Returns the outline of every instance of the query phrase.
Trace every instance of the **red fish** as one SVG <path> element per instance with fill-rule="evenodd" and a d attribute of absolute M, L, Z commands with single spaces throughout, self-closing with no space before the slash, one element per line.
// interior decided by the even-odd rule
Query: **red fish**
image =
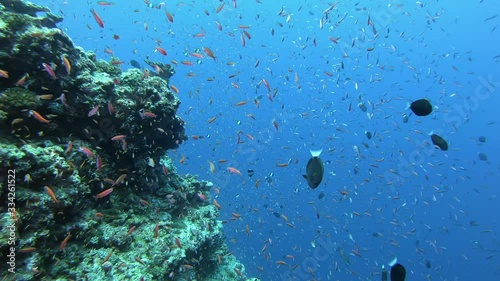
<path fill-rule="evenodd" d="M 114 3 L 106 1 L 101 1 L 97 2 L 98 5 L 103 6 L 109 6 L 114 5 Z"/>
<path fill-rule="evenodd" d="M 145 112 L 140 112 L 140 114 L 142 118 L 142 119 L 149 118 L 156 118 L 154 117 L 158 116 L 150 111 L 143 111 Z"/>
<path fill-rule="evenodd" d="M 113 137 L 110 139 L 113 141 L 121 141 L 121 140 L 126 138 L 126 135 L 117 135 Z"/>
<path fill-rule="evenodd" d="M 97 114 L 100 106 L 98 105 L 91 110 L 90 112 L 89 110 L 88 117 L 90 117 Z"/>
<path fill-rule="evenodd" d="M 114 108 L 111 102 L 112 101 L 108 101 L 107 105 L 109 114 L 112 115 L 113 115 L 114 111 Z"/>
<path fill-rule="evenodd" d="M 69 141 L 66 149 L 64 153 L 67 154 L 70 152 L 71 152 L 72 148 L 73 148 L 73 144 L 72 141 Z"/>
<path fill-rule="evenodd" d="M 99 171 L 101 169 L 103 164 L 102 161 L 101 157 L 98 155 L 97 154 L 96 165 L 96 171 Z"/>
<path fill-rule="evenodd" d="M 264 77 L 262 80 L 262 81 L 267 89 L 268 91 L 269 93 L 270 91 L 270 86 L 268 82 Z"/>
<path fill-rule="evenodd" d="M 9 78 L 9 75 L 7 71 L 3 70 L 0 69 L 0 77 L 7 78 Z"/>
<path fill-rule="evenodd" d="M 178 247 L 181 248 L 182 248 L 182 246 L 180 240 L 177 238 L 175 238 L 175 242 Z"/>
<path fill-rule="evenodd" d="M 105 190 L 94 197 L 96 199 L 102 198 L 108 196 L 112 191 L 113 193 L 113 188 L 108 188 L 110 189 Z"/>
<path fill-rule="evenodd" d="M 170 85 L 171 90 L 175 93 L 178 94 L 179 92 L 178 88 L 174 85 Z"/>
<path fill-rule="evenodd" d="M 219 22 L 215 21 L 217 28 L 219 31 L 222 31 L 222 26 Z"/>
<path fill-rule="evenodd" d="M 44 186 L 44 189 L 49 196 L 58 204 L 58 201 L 55 195 L 55 194 L 50 187 L 46 186 Z"/>
<path fill-rule="evenodd" d="M 165 56 L 167 55 L 167 54 L 166 50 L 161 47 L 157 46 L 155 49 L 161 54 Z"/>
<path fill-rule="evenodd" d="M 246 42 L 245 38 L 243 34 L 241 34 L 241 43 L 244 48 L 246 46 Z"/>
<path fill-rule="evenodd" d="M 216 60 L 216 58 L 213 52 L 210 48 L 206 47 L 201 48 L 203 49 L 203 50 L 207 55 L 208 56 L 215 60 Z"/>
<path fill-rule="evenodd" d="M 216 13 L 219 13 L 223 8 L 225 4 L 224 3 L 222 4 L 216 9 Z"/>
<path fill-rule="evenodd" d="M 104 28 L 104 23 L 100 17 L 96 12 L 94 9 L 92 9 L 90 10 L 93 15 L 94 18 L 98 25 L 102 28 Z"/>
<path fill-rule="evenodd" d="M 68 241 L 72 236 L 71 233 L 68 233 L 68 234 L 64 240 L 62 242 L 60 246 L 59 251 L 63 250 L 66 245 Z"/>
<path fill-rule="evenodd" d="M 85 147 L 81 147 L 80 146 L 79 151 L 82 152 L 88 156 L 86 157 L 92 157 L 96 156 L 94 154 L 89 148 Z"/>
<path fill-rule="evenodd" d="M 166 16 L 169 22 L 172 23 L 174 22 L 173 16 L 167 11 L 165 12 L 166 14 Z"/>
<path fill-rule="evenodd" d="M 45 63 L 42 63 L 42 65 L 47 73 L 54 79 L 57 79 L 57 77 L 55 73 L 51 67 L 51 66 Z"/>
<path fill-rule="evenodd" d="M 43 123 L 47 123 L 46 124 L 50 123 L 50 121 L 44 118 L 44 117 L 34 110 L 30 110 L 29 113 L 30 118 L 32 116 L 39 121 Z"/>
<path fill-rule="evenodd" d="M 207 198 L 203 193 L 199 192 L 197 195 L 200 200 L 202 201 L 206 201 L 207 199 Z"/>
<path fill-rule="evenodd" d="M 24 86 L 26 82 L 29 77 L 29 76 L 27 73 L 19 79 L 16 83 L 17 88 L 18 87 L 22 87 Z M 5 77 L 2 74 L 2 70 L 0 70 L 0 77 Z M 7 77 L 8 79 L 8 75 L 7 73 Z"/>
<path fill-rule="evenodd" d="M 231 174 L 235 174 L 242 175 L 242 174 L 238 169 L 231 167 L 227 167 L 227 169 Z"/>

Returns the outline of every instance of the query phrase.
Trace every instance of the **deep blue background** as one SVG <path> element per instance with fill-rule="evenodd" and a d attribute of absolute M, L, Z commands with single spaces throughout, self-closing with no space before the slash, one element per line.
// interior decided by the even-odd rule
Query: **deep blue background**
<path fill-rule="evenodd" d="M 215 12 L 221 1 L 168 1 L 162 9 L 148 8 L 143 1 L 118 1 L 112 6 L 98 6 L 96 1 L 35 1 L 66 17 L 60 26 L 71 36 L 75 44 L 96 52 L 99 58 L 111 59 L 104 51 L 108 46 L 122 61 L 151 59 L 169 63 L 174 60 L 180 63 L 170 83 L 178 87 L 182 104 L 178 113 L 186 122 L 187 135 L 205 136 L 198 140 L 190 139 L 171 155 L 178 163 L 182 156 L 186 157 L 184 164 L 177 164 L 179 173 L 198 174 L 200 179 L 213 181 L 220 190 L 218 197 L 230 249 L 246 266 L 247 275 L 269 280 L 307 279 L 330 280 L 380 280 L 380 268 L 396 256 L 406 266 L 409 280 L 495 280 L 500 279 L 498 183 L 498 113 L 500 78 L 498 38 L 499 18 L 483 21 L 500 10 L 500 3 L 493 1 L 423 1 L 423 5 L 388 1 L 350 1 L 340 3 L 329 14 L 330 21 L 320 30 L 319 21 L 329 1 L 237 1 L 237 9 L 228 0 L 219 14 Z M 301 175 L 310 156 L 309 149 L 323 148 L 322 158 L 326 163 L 323 184 L 315 190 L 310 190 Z M 408 123 L 402 123 L 402 114 L 410 115 L 407 103 L 418 98 L 428 98 L 436 108 L 430 116 L 420 118 L 412 114 Z M 181 60 L 196 60 L 184 55 L 204 46 L 211 48 L 218 59 L 205 58 L 192 66 L 180 65 Z M 430 143 L 430 132 L 441 134 L 450 143 L 450 151 L 435 150 Z M 252 39 L 241 45 L 239 24 L 248 25 Z M 278 93 L 271 103 L 265 86 L 258 84 L 264 77 Z M 98 26 L 89 11 L 93 7 L 105 22 L 104 30 Z M 169 54 L 165 57 L 154 51 L 158 41 Z M 227 166 L 241 170 L 244 176 L 228 175 Z M 488 162 L 480 161 L 476 155 L 480 152 L 488 154 Z M 376 38 L 367 21 L 369 15 L 378 33 Z M 268 261 L 261 250 L 268 239 L 273 240 L 266 250 Z M 241 213 L 242 220 L 229 220 L 232 212 Z M 357 106 L 365 102 L 372 119 Z M 207 160 L 216 163 L 216 173 L 211 174 Z M 165 9 L 174 15 L 174 23 L 167 22 Z M 370 141 L 364 136 L 365 130 L 376 134 Z M 279 168 L 275 164 L 291 161 L 289 167 Z M 242 131 L 243 144 L 237 144 L 238 131 Z M 285 260 L 288 265 L 277 268 L 277 260 Z M 269 185 L 264 178 L 271 173 L 275 173 Z M 238 101 L 249 101 L 245 106 L 234 107 Z M 262 95 L 258 109 L 252 101 Z M 285 215 L 289 221 L 276 217 L 273 212 Z M 253 169 L 256 175 L 248 178 L 247 169 Z M 193 38 L 199 32 L 207 33 L 204 38 Z M 487 142 L 483 144 L 476 139 L 486 135 Z M 335 45 L 328 37 L 341 37 Z M 223 25 L 222 31 L 217 30 L 215 20 Z M 249 238 L 244 230 L 247 224 L 251 231 Z M 229 163 L 217 164 L 218 159 L 227 159 Z M 209 125 L 208 120 L 215 115 L 218 119 Z M 336 24 L 347 12 L 347 17 L 341 24 Z M 359 167 L 359 174 L 352 173 L 355 166 Z M 362 257 L 355 256 L 351 250 L 357 250 Z M 295 255 L 295 260 L 287 259 L 285 255 Z M 294 80 L 297 73 L 301 89 Z M 284 16 L 277 15 L 283 6 Z M 326 197 L 317 199 L 322 191 Z M 197 76 L 187 77 L 189 71 Z"/>

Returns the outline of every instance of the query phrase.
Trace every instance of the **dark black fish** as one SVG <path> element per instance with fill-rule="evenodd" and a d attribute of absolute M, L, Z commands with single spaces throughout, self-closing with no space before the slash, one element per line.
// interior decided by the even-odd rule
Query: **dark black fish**
<path fill-rule="evenodd" d="M 324 199 L 325 194 L 326 193 L 322 192 L 318 195 L 318 199 L 321 200 L 323 197 Z"/>
<path fill-rule="evenodd" d="M 430 269 L 431 268 L 431 264 L 429 260 L 425 260 L 425 264 L 426 268 Z"/>
<path fill-rule="evenodd" d="M 411 103 L 410 108 L 413 112 L 415 114 L 418 116 L 425 116 L 429 115 L 432 111 L 432 106 L 428 99 L 420 99 Z"/>
<path fill-rule="evenodd" d="M 368 131 L 365 131 L 365 134 L 368 139 L 371 139 L 372 137 L 372 133 Z"/>
<path fill-rule="evenodd" d="M 397 263 L 395 265 L 391 267 L 390 278 L 391 281 L 404 281 L 406 277 L 406 272 L 405 268 L 401 264 Z"/>
<path fill-rule="evenodd" d="M 309 160 L 306 167 L 306 175 L 302 175 L 307 181 L 308 184 L 310 188 L 314 189 L 319 186 L 322 180 L 324 172 L 324 166 L 322 161 L 319 157 L 320 153 L 321 155 L 322 150 L 315 151 L 311 150 L 310 152 L 312 156 Z"/>
<path fill-rule="evenodd" d="M 248 169 L 247 172 L 249 177 L 252 177 L 254 175 L 254 171 L 252 169 Z"/>
<path fill-rule="evenodd" d="M 358 106 L 362 111 L 363 112 L 367 112 L 367 108 L 365 104 L 366 103 L 360 102 L 358 105 Z"/>
<path fill-rule="evenodd" d="M 479 153 L 477 154 L 479 159 L 479 160 L 483 161 L 487 161 L 488 159 L 487 155 L 484 153 Z"/>
<path fill-rule="evenodd" d="M 131 59 L 133 60 L 130 60 L 130 64 L 134 67 L 140 69 L 141 69 L 141 67 L 140 63 L 135 60 Z"/>
<path fill-rule="evenodd" d="M 480 136 L 478 139 L 479 142 L 484 143 L 486 142 L 486 137 L 484 136 Z"/>
<path fill-rule="evenodd" d="M 441 150 L 446 151 L 448 150 L 448 143 L 440 136 L 436 134 L 432 134 L 431 137 L 432 143 L 436 146 L 440 148 Z"/>

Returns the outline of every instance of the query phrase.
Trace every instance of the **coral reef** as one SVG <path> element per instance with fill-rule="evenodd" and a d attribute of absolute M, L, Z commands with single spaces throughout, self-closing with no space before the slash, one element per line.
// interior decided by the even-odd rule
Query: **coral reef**
<path fill-rule="evenodd" d="M 169 89 L 168 80 L 175 72 L 170 65 L 148 62 L 158 73 L 132 69 L 122 72 L 117 62 L 97 60 L 95 54 L 74 46 L 70 38 L 55 26 L 62 19 L 45 8 L 21 0 L 7 0 L 0 5 L 0 38 L 10 40 L 0 40 L 0 68 L 9 74 L 0 80 L 0 161 L 7 164 L 0 167 L 0 199 L 5 207 L 10 199 L 5 184 L 9 170 L 16 170 L 15 211 L 2 210 L 1 225 L 4 236 L 8 225 L 15 222 L 16 254 L 16 273 L 4 276 L 8 280 L 140 280 L 244 280 L 244 267 L 227 250 L 223 237 L 222 222 L 217 220 L 218 210 L 209 203 L 211 183 L 198 180 L 191 175 L 179 176 L 167 152 L 187 140 L 182 121 L 175 113 L 181 102 Z M 2 236 L 2 272 L 7 272 L 5 259 L 11 248 Z"/>

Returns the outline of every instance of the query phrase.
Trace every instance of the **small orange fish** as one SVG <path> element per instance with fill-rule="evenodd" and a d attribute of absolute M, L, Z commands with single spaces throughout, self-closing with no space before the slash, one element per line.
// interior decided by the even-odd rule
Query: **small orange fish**
<path fill-rule="evenodd" d="M 167 11 L 165 11 L 166 15 L 167 18 L 170 23 L 173 23 L 174 21 L 173 16 Z"/>
<path fill-rule="evenodd" d="M 8 72 L 4 70 L 1 70 L 0 68 L 0 77 L 7 78 L 9 78 Z"/>
<path fill-rule="evenodd" d="M 213 203 L 214 205 L 217 209 L 221 209 L 222 208 L 220 204 L 215 200 L 217 199 L 213 199 Z"/>
<path fill-rule="evenodd" d="M 121 141 L 121 140 L 126 138 L 126 135 L 119 135 L 112 137 L 111 140 L 114 141 Z"/>
<path fill-rule="evenodd" d="M 25 247 L 27 248 L 23 248 L 18 251 L 20 253 L 31 253 L 35 251 L 37 249 L 34 247 Z"/>
<path fill-rule="evenodd" d="M 182 245 L 179 239 L 177 238 L 175 238 L 175 244 L 180 248 L 182 248 Z"/>
<path fill-rule="evenodd" d="M 71 233 L 68 233 L 68 234 L 64 240 L 62 242 L 60 246 L 59 251 L 63 250 L 66 245 L 68 241 L 72 236 Z"/>
<path fill-rule="evenodd" d="M 158 238 L 159 232 L 159 225 L 158 222 L 155 226 L 154 232 L 155 234 L 154 233 L 154 238 Z"/>
<path fill-rule="evenodd" d="M 208 56 L 214 60 L 215 62 L 216 58 L 213 52 L 210 48 L 206 47 L 202 47 L 203 50 L 207 55 Z"/>
<path fill-rule="evenodd" d="M 185 161 L 185 156 L 182 156 L 182 157 L 179 162 L 181 164 L 183 164 Z"/>
<path fill-rule="evenodd" d="M 49 100 L 53 98 L 53 95 L 51 94 L 47 94 L 43 95 L 37 95 L 36 98 L 40 100 Z"/>
<path fill-rule="evenodd" d="M 29 112 L 29 116 L 32 117 L 33 117 L 39 121 L 43 123 L 47 123 L 46 124 L 50 123 L 50 121 L 44 118 L 44 117 L 34 110 L 30 110 Z"/>
<path fill-rule="evenodd" d="M 194 39 L 195 38 L 200 38 L 205 37 L 205 33 L 203 31 L 202 33 L 199 33 L 193 34 Z"/>
<path fill-rule="evenodd" d="M 219 13 L 223 8 L 225 4 L 224 2 L 223 4 L 222 4 L 219 6 L 218 7 L 216 10 L 216 13 Z"/>
<path fill-rule="evenodd" d="M 135 225 L 131 227 L 127 233 L 127 235 L 129 235 L 133 232 L 135 231 L 136 227 Z"/>
<path fill-rule="evenodd" d="M 68 76 L 71 72 L 71 65 L 67 57 L 62 55 L 61 54 L 61 59 L 63 63 L 63 65 L 65 66 Z"/>
<path fill-rule="evenodd" d="M 18 87 L 22 87 L 24 86 L 26 82 L 29 77 L 29 74 L 25 73 L 27 74 L 25 74 L 16 82 L 16 86 Z M 0 76 L 4 77 L 1 74 L 0 75 Z M 1 69 L 0 71 L 1 73 Z"/>
<path fill-rule="evenodd" d="M 150 207 L 150 203 L 147 201 L 143 199 L 140 199 L 140 203 L 144 205 L 145 206 Z"/>
<path fill-rule="evenodd" d="M 102 198 L 108 196 L 112 191 L 113 193 L 113 188 L 110 188 L 100 193 L 93 198 L 97 199 Z"/>
<path fill-rule="evenodd" d="M 176 94 L 180 93 L 179 92 L 179 89 L 174 85 L 170 85 L 171 90 Z"/>
<path fill-rule="evenodd" d="M 259 186 L 260 180 L 256 180 L 254 186 L 256 188 L 260 187 Z"/>
<path fill-rule="evenodd" d="M 55 194 L 50 187 L 46 186 L 44 186 L 44 188 L 46 192 L 57 204 L 59 203 L 55 195 Z"/>
<path fill-rule="evenodd" d="M 235 174 L 242 175 L 242 174 L 238 169 L 231 167 L 227 167 L 227 169 L 231 174 Z"/>
<path fill-rule="evenodd" d="M 208 161 L 210 169 L 211 172 L 214 173 L 215 173 L 215 167 L 214 163 L 213 163 L 210 161 Z"/>
<path fill-rule="evenodd" d="M 92 10 L 91 8 L 91 13 L 92 13 L 95 20 L 98 25 L 102 28 L 104 28 L 104 23 L 102 19 L 100 17 L 93 8 Z"/>
<path fill-rule="evenodd" d="M 155 51 L 157 51 L 164 56 L 167 56 L 167 54 L 166 50 L 159 46 L 158 46 L 154 48 L 157 50 Z"/>
<path fill-rule="evenodd" d="M 202 59 L 203 57 L 203 55 L 199 53 L 190 53 L 189 55 L 194 57 L 197 58 Z"/>
<path fill-rule="evenodd" d="M 127 174 L 122 174 L 122 176 L 121 174 L 113 184 L 113 186 L 117 186 L 123 183 L 124 183 L 125 179 L 127 176 Z"/>

